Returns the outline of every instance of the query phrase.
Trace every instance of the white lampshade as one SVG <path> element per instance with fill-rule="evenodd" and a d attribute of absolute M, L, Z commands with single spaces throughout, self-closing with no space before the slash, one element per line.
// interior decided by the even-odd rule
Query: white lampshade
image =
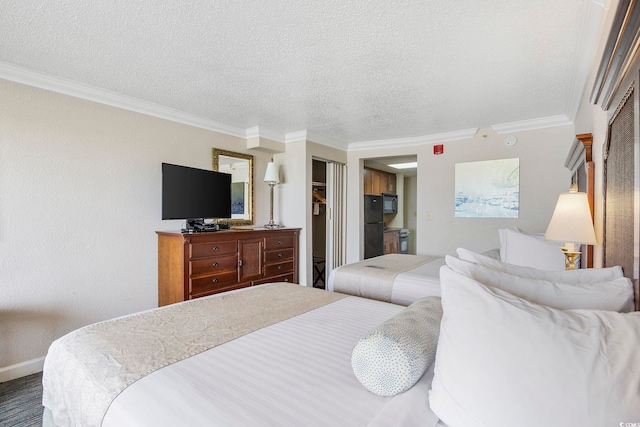
<path fill-rule="evenodd" d="M 560 194 L 553 214 L 551 220 L 545 233 L 545 239 L 555 241 L 573 243 L 593 245 L 597 244 L 588 199 L 586 193 L 574 191 Z"/>
<path fill-rule="evenodd" d="M 266 174 L 265 172 L 264 182 L 275 183 L 279 183 L 279 178 L 278 169 L 277 165 L 273 162 L 269 162 L 267 165 Z"/>

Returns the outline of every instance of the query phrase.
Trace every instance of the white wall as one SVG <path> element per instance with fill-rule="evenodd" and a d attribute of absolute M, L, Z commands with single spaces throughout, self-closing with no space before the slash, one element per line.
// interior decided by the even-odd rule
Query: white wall
<path fill-rule="evenodd" d="M 299 265 L 299 280 L 301 284 L 310 286 L 313 282 L 312 257 L 313 251 L 311 234 L 313 217 L 312 212 L 312 179 L 313 157 L 333 162 L 347 164 L 346 152 L 305 140 L 286 144 L 286 152 L 273 157 L 280 166 L 282 183 L 277 187 L 279 199 L 278 204 L 280 223 L 289 227 L 302 227 L 300 242 L 299 255 L 301 261 Z"/>
<path fill-rule="evenodd" d="M 573 125 L 527 132 L 513 133 L 518 139 L 516 146 L 508 147 L 504 144 L 505 135 L 497 135 L 489 129 L 482 129 L 472 140 L 446 143 L 444 155 L 435 156 L 427 150 L 419 153 L 419 184 L 417 205 L 419 234 L 416 252 L 427 254 L 453 254 L 458 246 L 480 251 L 499 247 L 497 229 L 517 226 L 531 232 L 544 232 L 552 215 L 559 194 L 570 189 L 570 171 L 564 167 L 564 162 L 575 136 Z M 515 219 L 473 218 L 454 218 L 454 172 L 456 163 L 497 159 L 520 158 L 520 196 L 519 217 Z M 422 175 L 445 177 L 441 179 L 420 180 Z M 433 212 L 433 220 L 426 221 L 426 211 Z"/>
<path fill-rule="evenodd" d="M 348 233 L 348 262 L 362 260 L 362 196 L 363 190 L 362 159 L 395 155 L 416 154 L 418 159 L 416 223 L 416 254 L 432 255 L 454 254 L 456 248 L 460 246 L 479 251 L 499 247 L 497 229 L 518 226 L 530 232 L 544 232 L 550 219 L 559 193 L 568 191 L 571 173 L 563 165 L 575 135 L 573 126 L 560 127 L 513 133 L 519 140 L 514 147 L 506 147 L 503 142 L 507 135 L 498 135 L 490 129 L 482 129 L 471 139 L 444 143 L 444 155 L 433 155 L 432 145 L 426 145 L 389 149 L 362 150 L 349 153 L 349 178 Z M 520 158 L 520 204 L 519 219 L 470 218 L 454 218 L 454 175 L 456 163 L 497 159 Z M 432 212 L 433 220 L 427 220 L 427 211 Z"/>
<path fill-rule="evenodd" d="M 161 221 L 161 163 L 166 162 L 207 169 L 211 168 L 213 147 L 255 155 L 255 223 L 264 225 L 268 220 L 269 205 L 268 188 L 262 181 L 270 155 L 255 151 L 247 152 L 245 140 L 5 81 L 0 82 L 0 375 L 20 363 L 41 360 L 52 340 L 76 328 L 98 321 L 157 306 L 157 247 L 156 230 L 180 229 L 181 221 Z"/>
<path fill-rule="evenodd" d="M 416 254 L 416 239 L 417 217 L 417 177 L 413 176 L 411 177 L 405 177 L 404 182 L 404 195 L 405 193 L 404 203 L 405 207 L 404 214 L 405 221 L 404 226 L 410 230 L 409 239 L 409 254 Z"/>

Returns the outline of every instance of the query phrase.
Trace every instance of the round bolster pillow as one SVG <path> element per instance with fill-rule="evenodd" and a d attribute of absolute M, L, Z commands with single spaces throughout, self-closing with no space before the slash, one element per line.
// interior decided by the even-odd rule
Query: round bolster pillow
<path fill-rule="evenodd" d="M 352 353 L 351 363 L 355 376 L 365 388 L 378 396 L 392 396 L 407 390 L 415 384 L 433 363 L 436 353 L 442 309 L 439 297 L 427 297 L 415 302 L 371 331 L 358 341 Z"/>

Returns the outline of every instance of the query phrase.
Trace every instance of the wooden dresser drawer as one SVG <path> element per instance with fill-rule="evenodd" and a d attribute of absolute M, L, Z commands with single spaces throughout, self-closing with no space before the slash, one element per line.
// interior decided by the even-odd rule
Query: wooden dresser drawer
<path fill-rule="evenodd" d="M 226 272 L 210 276 L 206 276 L 190 279 L 190 295 L 196 295 L 204 293 L 212 293 L 218 290 L 224 289 L 237 283 L 237 273 L 234 271 L 230 272 Z"/>
<path fill-rule="evenodd" d="M 289 273 L 283 275 L 271 277 L 255 281 L 251 284 L 256 285 L 258 285 L 267 283 L 284 282 L 293 283 L 294 279 L 294 275 L 293 273 Z"/>
<path fill-rule="evenodd" d="M 189 256 L 191 259 L 209 257 L 227 254 L 232 254 L 237 252 L 237 241 L 222 241 L 224 242 L 200 243 L 196 243 L 190 244 Z"/>
<path fill-rule="evenodd" d="M 230 255 L 214 257 L 189 261 L 189 272 L 191 277 L 206 274 L 212 274 L 231 271 L 235 271 L 237 267 L 237 255 L 235 254 Z"/>
<path fill-rule="evenodd" d="M 269 265 L 265 265 L 264 270 L 264 276 L 269 277 L 279 275 L 294 270 L 294 261 L 289 261 L 281 263 Z"/>
<path fill-rule="evenodd" d="M 285 236 L 281 236 L 269 237 L 265 238 L 265 250 L 270 250 L 282 248 L 292 248 L 294 245 L 294 237 L 290 235 Z"/>
<path fill-rule="evenodd" d="M 276 250 L 264 251 L 264 263 L 270 263 L 288 260 L 293 259 L 294 255 L 294 248 L 282 248 L 284 249 Z"/>
<path fill-rule="evenodd" d="M 299 228 L 260 229 L 231 229 L 214 232 L 198 233 L 184 233 L 176 231 L 158 231 L 158 305 L 162 306 L 219 293 L 247 287 L 257 283 L 284 282 L 299 283 Z"/>

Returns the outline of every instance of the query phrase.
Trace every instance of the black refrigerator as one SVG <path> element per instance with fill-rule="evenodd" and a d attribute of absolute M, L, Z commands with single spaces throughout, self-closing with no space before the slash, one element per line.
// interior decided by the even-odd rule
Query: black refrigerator
<path fill-rule="evenodd" d="M 384 254 L 384 226 L 383 201 L 382 196 L 372 195 L 364 195 L 364 202 L 364 259 L 366 259 L 382 255 Z"/>

